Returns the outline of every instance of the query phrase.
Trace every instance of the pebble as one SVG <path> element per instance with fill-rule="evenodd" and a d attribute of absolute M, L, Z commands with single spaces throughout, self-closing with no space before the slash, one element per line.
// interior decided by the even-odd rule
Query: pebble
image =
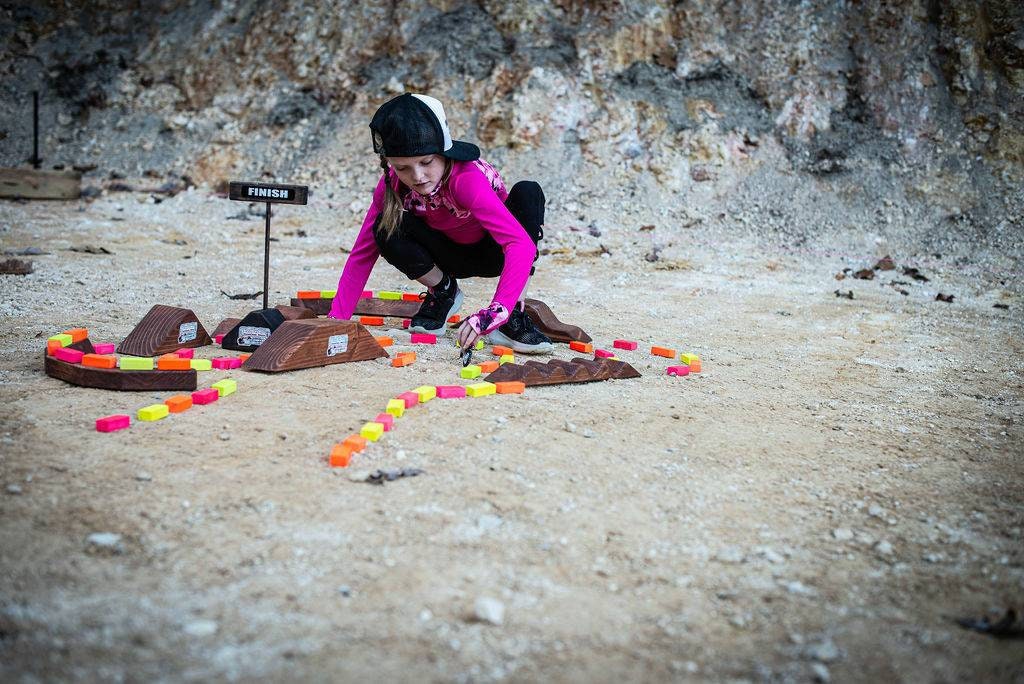
<path fill-rule="evenodd" d="M 503 624 L 505 609 L 504 604 L 500 601 L 491 597 L 482 596 L 477 599 L 474 604 L 474 616 L 479 621 L 494 625 L 499 625 Z"/>
<path fill-rule="evenodd" d="M 204 637 L 214 635 L 218 630 L 218 626 L 217 622 L 210 620 L 196 620 L 183 625 L 183 631 L 187 634 L 196 637 Z"/>
<path fill-rule="evenodd" d="M 20 495 L 23 491 L 20 485 L 14 484 L 9 484 L 6 488 L 6 493 L 14 495 Z"/>
<path fill-rule="evenodd" d="M 832 531 L 832 536 L 838 541 L 848 541 L 853 539 L 854 535 L 852 531 L 848 528 L 837 528 Z"/>
<path fill-rule="evenodd" d="M 123 553 L 122 537 L 120 534 L 105 532 L 97 532 L 89 535 L 86 539 L 86 543 L 90 548 L 118 554 Z"/>

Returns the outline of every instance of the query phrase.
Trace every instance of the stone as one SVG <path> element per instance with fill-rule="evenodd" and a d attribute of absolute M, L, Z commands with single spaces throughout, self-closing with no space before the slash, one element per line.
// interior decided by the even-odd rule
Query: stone
<path fill-rule="evenodd" d="M 494 625 L 503 625 L 505 609 L 504 604 L 500 601 L 491 597 L 481 596 L 474 602 L 474 617 L 478 621 Z"/>

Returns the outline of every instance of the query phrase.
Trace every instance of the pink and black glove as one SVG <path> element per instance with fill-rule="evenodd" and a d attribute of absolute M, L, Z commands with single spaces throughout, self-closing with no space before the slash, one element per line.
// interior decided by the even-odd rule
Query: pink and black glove
<path fill-rule="evenodd" d="M 481 310 L 465 319 L 460 327 L 458 336 L 460 348 L 464 350 L 475 344 L 476 340 L 498 328 L 509 320 L 510 313 L 501 303 L 493 303 L 488 307 Z"/>

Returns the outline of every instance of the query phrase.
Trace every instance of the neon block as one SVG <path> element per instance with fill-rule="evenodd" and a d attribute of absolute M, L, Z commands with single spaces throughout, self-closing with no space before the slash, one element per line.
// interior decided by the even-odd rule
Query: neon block
<path fill-rule="evenodd" d="M 385 347 L 390 346 L 394 344 L 393 338 L 384 336 L 374 338 L 381 347 Z"/>
<path fill-rule="evenodd" d="M 390 291 L 381 291 L 377 293 L 377 298 L 384 300 L 401 300 L 402 298 L 401 293 Z"/>
<path fill-rule="evenodd" d="M 207 359 L 190 359 L 190 369 L 198 371 L 208 371 L 212 369 L 212 364 L 211 360 Z"/>
<path fill-rule="evenodd" d="M 382 425 L 385 432 L 391 431 L 394 426 L 394 416 L 389 413 L 384 413 L 376 415 L 374 421 Z"/>
<path fill-rule="evenodd" d="M 481 367 L 478 365 L 472 365 L 472 364 L 462 368 L 460 371 L 460 377 L 467 379 L 477 378 L 481 373 Z"/>
<path fill-rule="evenodd" d="M 186 359 L 190 359 L 194 358 L 194 349 L 190 348 L 183 348 L 175 351 L 174 354 L 180 358 Z"/>
<path fill-rule="evenodd" d="M 226 396 L 236 392 L 237 388 L 237 383 L 234 379 L 226 378 L 212 384 L 210 388 L 217 389 L 220 397 Z"/>
<path fill-rule="evenodd" d="M 485 341 L 481 338 L 482 339 L 478 339 L 474 346 L 474 349 L 479 351 L 480 350 L 484 349 L 485 345 Z"/>
<path fill-rule="evenodd" d="M 154 366 L 153 358 L 121 356 L 118 361 L 118 367 L 123 370 L 153 370 Z"/>
<path fill-rule="evenodd" d="M 82 366 L 111 369 L 117 367 L 117 358 L 111 355 L 91 354 L 85 354 L 81 360 Z"/>
<path fill-rule="evenodd" d="M 667 348 L 656 346 L 652 346 L 651 350 L 651 354 L 664 357 L 670 358 L 674 358 L 676 354 L 675 350 Z"/>
<path fill-rule="evenodd" d="M 72 339 L 72 343 L 76 343 L 82 341 L 88 337 L 88 330 L 85 328 L 74 328 L 69 330 L 64 331 L 63 334 L 70 335 Z"/>
<path fill-rule="evenodd" d="M 128 428 L 130 425 L 130 416 L 122 414 L 113 415 L 97 419 L 95 425 L 96 431 L 106 433 Z"/>
<path fill-rule="evenodd" d="M 374 442 L 378 441 L 383 434 L 384 430 L 384 426 L 378 422 L 367 422 L 362 427 L 359 434 L 366 439 Z"/>
<path fill-rule="evenodd" d="M 170 397 L 164 401 L 171 413 L 179 413 L 185 411 L 193 406 L 193 398 L 189 395 L 176 395 L 171 397 Z"/>
<path fill-rule="evenodd" d="M 434 386 L 420 386 L 411 391 L 417 394 L 420 403 L 425 403 L 436 397 L 437 397 L 437 388 Z"/>
<path fill-rule="evenodd" d="M 454 398 L 464 398 L 466 395 L 466 388 L 463 386 L 436 386 L 436 396 L 441 399 Z"/>
<path fill-rule="evenodd" d="M 695 354 L 687 353 L 681 353 L 678 358 L 684 363 L 688 365 L 695 360 L 699 360 L 699 356 Z"/>
<path fill-rule="evenodd" d="M 63 348 L 63 346 L 59 340 L 48 340 L 46 344 L 46 351 L 47 355 L 52 356 L 55 354 L 56 350 Z"/>
<path fill-rule="evenodd" d="M 336 295 L 336 290 L 322 290 L 320 293 L 320 298 L 325 299 L 334 299 Z"/>
<path fill-rule="evenodd" d="M 406 408 L 406 404 L 404 400 L 400 399 L 392 399 L 388 401 L 386 408 L 386 413 L 390 414 L 398 419 L 403 416 Z"/>
<path fill-rule="evenodd" d="M 186 358 L 181 358 L 175 355 L 159 356 L 157 363 L 157 368 L 160 370 L 190 370 L 191 366 L 191 360 Z"/>
<path fill-rule="evenodd" d="M 365 290 L 360 293 L 360 298 L 373 298 L 373 292 L 370 290 Z"/>
<path fill-rule="evenodd" d="M 436 344 L 437 340 L 437 336 L 432 334 L 418 333 L 412 333 L 410 336 L 410 342 L 414 344 Z"/>
<path fill-rule="evenodd" d="M 633 341 L 621 340 L 622 339 L 613 341 L 613 348 L 629 350 L 637 350 L 638 343 Z"/>
<path fill-rule="evenodd" d="M 402 293 L 402 301 L 421 301 L 421 296 L 416 293 Z"/>
<path fill-rule="evenodd" d="M 66 347 L 73 343 L 73 339 L 71 335 L 65 334 L 58 334 L 48 338 L 48 342 L 53 341 L 59 342 L 62 347 Z"/>
<path fill-rule="evenodd" d="M 166 417 L 169 413 L 169 408 L 165 403 L 151 405 L 138 410 L 138 418 L 143 421 L 156 421 Z"/>
<path fill-rule="evenodd" d="M 690 368 L 686 365 L 680 365 L 678 366 L 671 366 L 666 369 L 666 374 L 670 376 L 687 376 L 690 372 Z"/>
<path fill-rule="evenodd" d="M 116 345 L 112 343 L 97 343 L 93 345 L 94 347 L 94 353 L 104 355 L 114 354 L 115 352 Z"/>
<path fill-rule="evenodd" d="M 508 347 L 499 345 L 492 346 L 492 354 L 496 356 L 512 355 L 514 352 L 514 350 Z"/>
<path fill-rule="evenodd" d="M 199 390 L 191 394 L 194 405 L 204 405 L 212 403 L 218 400 L 220 396 L 220 394 L 218 390 L 214 388 L 206 388 L 208 389 Z"/>
<path fill-rule="evenodd" d="M 298 291 L 297 296 L 298 299 L 321 299 L 320 290 L 310 291 Z"/>
<path fill-rule="evenodd" d="M 403 319 L 402 322 L 402 328 L 404 329 L 408 329 L 411 323 L 411 319 Z"/>
<path fill-rule="evenodd" d="M 351 434 L 343 442 L 344 445 L 348 447 L 354 452 L 361 452 L 366 448 L 367 442 L 366 438 L 357 434 Z"/>
<path fill-rule="evenodd" d="M 593 351 L 596 358 L 610 358 L 614 356 L 614 353 L 603 349 L 597 349 Z"/>
<path fill-rule="evenodd" d="M 447 319 L 447 323 L 452 324 L 458 324 L 461 320 L 461 316 L 458 314 L 454 314 Z"/>
<path fill-rule="evenodd" d="M 494 372 L 500 365 L 498 361 L 490 360 L 476 364 L 480 367 L 481 374 Z"/>
<path fill-rule="evenodd" d="M 497 394 L 522 394 L 525 389 L 525 384 L 521 382 L 511 381 L 501 382 L 495 383 L 495 390 Z"/>
<path fill-rule="evenodd" d="M 416 359 L 416 354 L 413 352 L 406 352 L 397 355 L 390 364 L 394 367 L 402 367 L 413 364 Z"/>
<path fill-rule="evenodd" d="M 585 353 L 593 353 L 593 344 L 576 341 L 571 341 L 569 344 L 570 349 L 580 352 Z"/>
<path fill-rule="evenodd" d="M 419 403 L 419 395 L 416 393 L 411 391 L 409 392 L 405 392 L 399 395 L 395 398 L 403 402 L 406 409 L 411 408 Z"/>
<path fill-rule="evenodd" d="M 82 359 L 84 356 L 84 352 L 78 350 L 62 347 L 55 350 L 54 357 L 59 360 L 74 364 L 81 363 Z"/>
<path fill-rule="evenodd" d="M 497 393 L 495 384 L 487 382 L 481 382 L 468 385 L 466 388 L 466 393 L 471 397 L 481 397 Z"/>
<path fill-rule="evenodd" d="M 361 325 L 368 326 L 382 326 L 384 323 L 383 317 L 375 316 L 360 316 L 358 320 Z"/>
<path fill-rule="evenodd" d="M 332 467 L 348 467 L 351 461 L 352 449 L 342 444 L 336 444 L 332 449 L 329 458 L 329 465 Z"/>
<path fill-rule="evenodd" d="M 499 359 L 499 364 L 502 365 L 506 363 L 514 363 L 515 361 L 514 355 L 510 354 L 504 354 Z"/>

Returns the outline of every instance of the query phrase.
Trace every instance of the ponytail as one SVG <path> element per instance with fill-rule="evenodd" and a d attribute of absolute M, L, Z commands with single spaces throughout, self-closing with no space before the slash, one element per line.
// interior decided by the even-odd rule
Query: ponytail
<path fill-rule="evenodd" d="M 381 154 L 380 163 L 385 180 L 385 190 L 384 205 L 377 223 L 377 231 L 383 242 L 389 240 L 401 224 L 404 212 L 404 207 L 402 201 L 393 187 L 388 176 L 389 167 L 385 157 Z"/>

